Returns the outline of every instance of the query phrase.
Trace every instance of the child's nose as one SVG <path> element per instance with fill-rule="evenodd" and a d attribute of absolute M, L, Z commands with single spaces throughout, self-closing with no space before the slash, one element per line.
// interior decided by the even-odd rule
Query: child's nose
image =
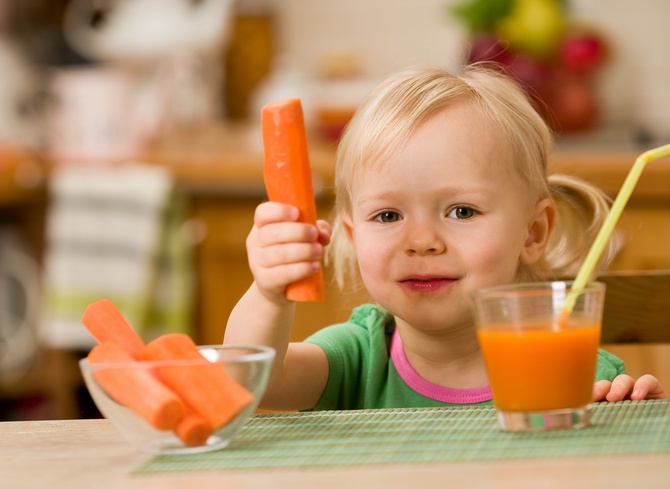
<path fill-rule="evenodd" d="M 406 253 L 423 255 L 428 254 L 438 254 L 446 251 L 446 244 L 434 226 L 424 223 L 418 223 L 408 228 L 407 244 Z"/>

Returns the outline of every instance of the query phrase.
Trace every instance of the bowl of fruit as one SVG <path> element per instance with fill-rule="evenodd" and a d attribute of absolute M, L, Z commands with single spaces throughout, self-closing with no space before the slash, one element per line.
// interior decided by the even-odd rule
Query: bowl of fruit
<path fill-rule="evenodd" d="M 466 64 L 485 62 L 494 64 L 517 81 L 524 88 L 539 112 L 556 132 L 576 132 L 590 129 L 598 122 L 600 106 L 594 83 L 594 76 L 608 59 L 608 42 L 602 33 L 593 26 L 577 23 L 570 16 L 564 0 L 466 0 L 453 7 L 451 13 L 465 25 L 470 34 L 464 58 Z"/>

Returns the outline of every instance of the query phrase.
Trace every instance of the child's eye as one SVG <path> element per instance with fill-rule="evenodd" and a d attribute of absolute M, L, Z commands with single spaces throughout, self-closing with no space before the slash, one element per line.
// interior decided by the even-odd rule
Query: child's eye
<path fill-rule="evenodd" d="M 477 213 L 474 209 L 468 207 L 461 206 L 451 209 L 448 214 L 448 217 L 453 218 L 460 220 L 470 219 L 474 217 Z"/>
<path fill-rule="evenodd" d="M 384 223 L 388 223 L 397 221 L 400 219 L 400 215 L 396 212 L 392 211 L 383 211 L 374 216 L 374 220 Z"/>

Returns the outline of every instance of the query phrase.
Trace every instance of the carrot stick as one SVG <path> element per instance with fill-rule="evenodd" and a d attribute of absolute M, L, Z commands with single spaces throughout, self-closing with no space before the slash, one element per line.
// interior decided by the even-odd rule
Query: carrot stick
<path fill-rule="evenodd" d="M 284 101 L 267 104 L 262 109 L 261 118 L 264 149 L 264 181 L 269 200 L 296 206 L 300 212 L 298 222 L 316 224 L 316 208 L 302 107 L 299 99 L 290 99 Z M 286 298 L 295 301 L 322 301 L 325 295 L 322 270 L 316 273 L 289 285 L 286 290 Z"/>
<path fill-rule="evenodd" d="M 94 376 L 102 388 L 119 403 L 131 409 L 150 424 L 160 430 L 173 429 L 186 413 L 186 407 L 183 401 L 172 391 L 155 377 L 150 370 L 139 368 L 130 365 L 126 368 L 122 367 L 96 370 Z M 91 365 L 111 363 L 138 363 L 135 359 L 119 345 L 109 342 L 104 342 L 93 347 L 86 358 Z"/>
<path fill-rule="evenodd" d="M 205 444 L 210 435 L 214 432 L 212 429 L 203 418 L 188 408 L 187 414 L 182 418 L 174 429 L 175 434 L 179 437 L 186 446 L 199 446 Z"/>
<path fill-rule="evenodd" d="M 118 345 L 136 360 L 140 359 L 144 343 L 138 334 L 126 320 L 116 306 L 109 299 L 101 299 L 90 304 L 85 310 L 81 320 L 84 325 L 99 343 L 108 342 L 112 342 Z"/>
<path fill-rule="evenodd" d="M 156 375 L 179 395 L 189 407 L 204 419 L 211 428 L 215 430 L 227 423 L 240 411 L 252 402 L 254 396 L 230 376 L 221 364 L 209 362 L 201 355 L 192 339 L 186 334 L 175 333 L 162 335 L 146 345 L 143 351 L 142 358 L 146 360 L 199 360 L 203 364 L 186 366 L 164 367 L 156 370 Z"/>

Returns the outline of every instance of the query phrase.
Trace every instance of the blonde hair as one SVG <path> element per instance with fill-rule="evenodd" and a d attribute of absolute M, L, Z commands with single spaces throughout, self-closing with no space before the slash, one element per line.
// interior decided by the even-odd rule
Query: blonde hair
<path fill-rule="evenodd" d="M 514 162 L 514 169 L 528 188 L 527 198 L 534 204 L 547 197 L 552 197 L 558 209 L 555 227 L 544 256 L 533 266 L 519 265 L 516 281 L 536 281 L 575 276 L 609 208 L 609 200 L 602 191 L 577 178 L 561 175 L 546 176 L 548 155 L 553 142 L 551 131 L 517 84 L 496 70 L 483 65 L 470 65 L 457 74 L 438 68 L 413 69 L 393 75 L 380 84 L 370 93 L 349 124 L 339 145 L 335 177 L 336 199 L 332 241 L 328 251 L 327 262 L 333 265 L 336 282 L 343 288 L 347 280 L 358 277 L 358 269 L 354 250 L 344 230 L 342 218 L 352 213 L 351 185 L 358 171 L 371 168 L 406 142 L 415 130 L 432 115 L 455 105 L 469 104 L 482 122 L 482 130 L 494 132 L 505 145 L 509 160 Z M 602 254 L 601 269 L 609 262 L 612 252 L 611 248 Z"/>

